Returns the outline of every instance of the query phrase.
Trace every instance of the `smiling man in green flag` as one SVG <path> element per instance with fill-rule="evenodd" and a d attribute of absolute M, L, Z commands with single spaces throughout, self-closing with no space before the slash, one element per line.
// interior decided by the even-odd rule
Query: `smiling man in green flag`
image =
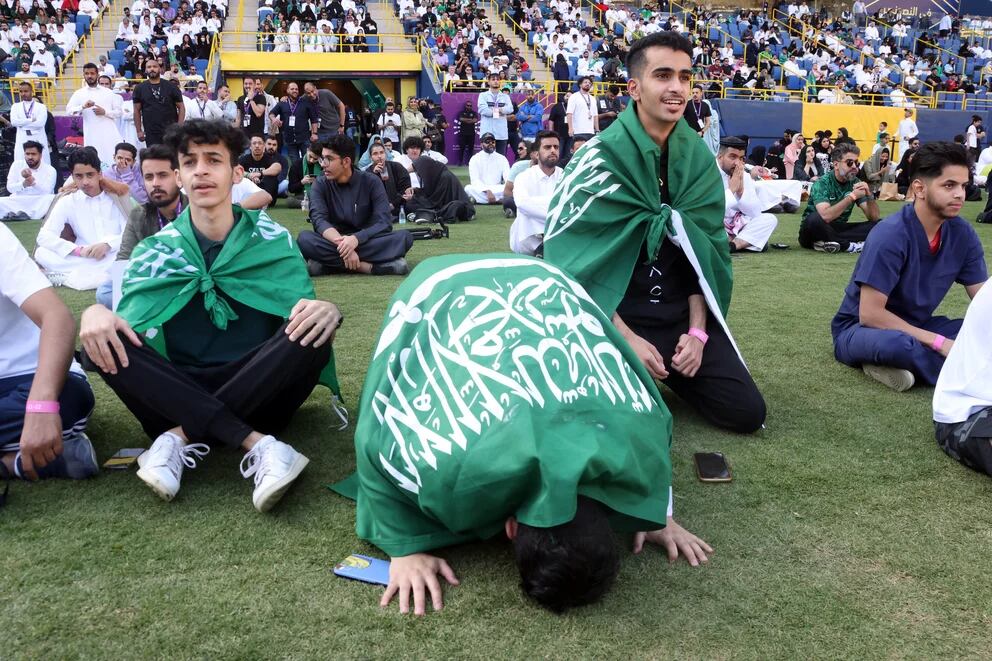
<path fill-rule="evenodd" d="M 574 276 L 615 324 L 653 378 L 662 380 L 714 425 L 748 434 L 763 426 L 766 405 L 742 360 L 725 320 L 731 299 L 732 271 L 724 224 L 724 189 L 719 171 L 708 148 L 682 118 L 689 95 L 692 46 L 686 38 L 674 32 L 658 32 L 634 42 L 627 55 L 629 106 L 608 129 L 588 142 L 573 156 L 549 206 L 544 243 L 544 258 Z"/>
<path fill-rule="evenodd" d="M 232 181 L 245 138 L 240 130 L 223 121 L 192 120 L 172 127 L 166 134 L 166 145 L 178 155 L 178 176 L 190 204 L 175 220 L 137 245 L 123 279 L 122 297 L 116 314 L 99 304 L 85 310 L 79 324 L 86 368 L 96 369 L 142 425 L 154 444 L 139 459 L 138 477 L 163 499 L 172 500 L 178 492 L 184 467 L 191 467 L 215 445 L 243 449 L 242 476 L 254 479 L 253 503 L 260 512 L 271 508 L 300 474 L 309 459 L 271 435 L 283 429 L 319 381 L 338 394 L 331 343 L 342 316 L 334 304 L 316 299 L 302 258 L 288 230 L 258 211 L 247 211 L 231 203 Z"/>
<path fill-rule="evenodd" d="M 426 553 L 436 548 L 504 534 L 511 539 L 524 591 L 542 605 L 557 612 L 596 601 L 609 588 L 618 571 L 619 558 L 612 530 L 635 532 L 634 551 L 638 553 L 646 542 L 662 545 L 673 562 L 682 553 L 693 566 L 706 561 L 711 548 L 671 519 L 671 417 L 652 381 L 634 353 L 583 288 L 557 268 L 533 257 L 494 255 L 447 255 L 426 260 L 402 283 L 392 299 L 365 380 L 355 441 L 357 477 L 334 487 L 342 494 L 357 498 L 357 533 L 392 556 L 390 582 L 380 602 L 385 606 L 397 595 L 401 612 L 424 613 L 428 595 L 436 611 L 443 606 L 438 574 L 453 584 L 458 582 L 446 561 Z"/>

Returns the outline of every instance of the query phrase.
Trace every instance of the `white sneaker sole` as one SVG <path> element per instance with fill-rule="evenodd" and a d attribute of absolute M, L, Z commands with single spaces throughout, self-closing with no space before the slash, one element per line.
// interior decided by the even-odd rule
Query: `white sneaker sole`
<path fill-rule="evenodd" d="M 136 473 L 139 478 L 147 485 L 162 499 L 169 502 L 173 499 L 179 490 L 173 491 L 161 482 L 153 472 L 141 468 Z"/>
<path fill-rule="evenodd" d="M 865 374 L 897 392 L 903 392 L 912 388 L 915 383 L 915 376 L 908 370 L 892 367 L 869 364 L 863 364 L 863 370 Z"/>
<path fill-rule="evenodd" d="M 310 460 L 303 455 L 298 453 L 294 462 L 283 478 L 271 485 L 267 492 L 261 494 L 257 492 L 253 494 L 253 503 L 256 509 L 260 512 L 267 512 L 278 502 L 308 464 Z"/>

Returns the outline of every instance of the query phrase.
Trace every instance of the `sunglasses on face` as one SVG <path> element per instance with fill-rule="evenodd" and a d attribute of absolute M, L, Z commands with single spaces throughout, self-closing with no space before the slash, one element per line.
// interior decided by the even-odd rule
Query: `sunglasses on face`
<path fill-rule="evenodd" d="M 859 160 L 855 159 L 845 159 L 843 162 L 849 167 L 853 167 L 859 165 Z"/>

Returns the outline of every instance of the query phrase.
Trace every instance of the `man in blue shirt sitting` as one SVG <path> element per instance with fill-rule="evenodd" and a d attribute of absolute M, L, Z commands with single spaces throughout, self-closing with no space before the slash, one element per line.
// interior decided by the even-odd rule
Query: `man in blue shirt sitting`
<path fill-rule="evenodd" d="M 961 145 L 939 142 L 923 145 L 913 160 L 908 198 L 915 201 L 881 221 L 868 236 L 832 326 L 836 360 L 853 367 L 862 367 L 869 376 L 900 392 L 910 388 L 918 378 L 929 385 L 934 385 L 963 320 L 932 316 L 954 281 L 963 285 L 972 299 L 988 277 L 982 246 L 972 226 L 959 216 L 969 178 L 969 157 Z"/>

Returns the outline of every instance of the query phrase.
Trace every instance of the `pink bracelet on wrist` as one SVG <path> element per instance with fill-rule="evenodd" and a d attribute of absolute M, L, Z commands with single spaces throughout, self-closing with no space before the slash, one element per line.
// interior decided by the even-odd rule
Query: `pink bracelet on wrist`
<path fill-rule="evenodd" d="M 58 401 L 28 400 L 26 406 L 26 413 L 60 413 L 60 405 Z"/>
<path fill-rule="evenodd" d="M 81 254 L 82 247 L 78 246 L 70 253 L 75 256 L 80 256 Z"/>
<path fill-rule="evenodd" d="M 937 334 L 931 346 L 934 350 L 939 352 L 943 345 L 946 340 L 945 336 Z"/>
<path fill-rule="evenodd" d="M 708 342 L 708 334 L 701 329 L 695 327 L 691 327 L 687 332 L 688 335 L 697 339 L 704 345 Z"/>

